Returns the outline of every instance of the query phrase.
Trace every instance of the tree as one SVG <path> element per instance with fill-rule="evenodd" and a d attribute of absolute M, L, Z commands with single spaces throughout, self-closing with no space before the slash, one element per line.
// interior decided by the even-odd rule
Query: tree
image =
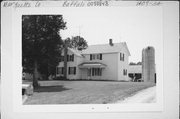
<path fill-rule="evenodd" d="M 62 30 L 66 28 L 66 22 L 64 22 L 63 17 L 62 15 L 23 15 L 22 18 L 22 64 L 24 72 L 33 73 L 33 86 L 36 87 L 38 86 L 38 75 L 39 73 L 47 75 L 46 76 L 46 78 L 49 74 L 53 74 L 56 66 L 59 61 L 61 53 L 63 42 L 59 34 L 60 30 Z"/>
<path fill-rule="evenodd" d="M 68 38 L 65 40 L 67 44 L 67 48 L 68 47 L 79 50 L 83 50 L 87 48 L 88 46 L 87 42 L 83 37 L 79 36 L 75 36 L 75 37 L 70 38 L 72 39 Z"/>

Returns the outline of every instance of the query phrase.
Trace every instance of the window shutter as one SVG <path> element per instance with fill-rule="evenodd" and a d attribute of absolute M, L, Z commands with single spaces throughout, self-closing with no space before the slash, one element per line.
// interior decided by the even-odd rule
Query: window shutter
<path fill-rule="evenodd" d="M 90 60 L 92 60 L 92 54 L 90 54 Z"/>
<path fill-rule="evenodd" d="M 70 66 L 68 69 L 68 74 L 70 74 Z"/>
<path fill-rule="evenodd" d="M 120 62 L 121 60 L 121 52 L 120 54 Z"/>
<path fill-rule="evenodd" d="M 74 67 L 74 74 L 76 74 L 76 67 Z"/>
<path fill-rule="evenodd" d="M 64 67 L 60 68 L 62 69 L 61 72 L 61 74 L 64 74 Z"/>
<path fill-rule="evenodd" d="M 124 60 L 124 52 L 123 54 L 123 62 Z"/>
<path fill-rule="evenodd" d="M 102 54 L 100 54 L 100 60 L 102 60 Z"/>

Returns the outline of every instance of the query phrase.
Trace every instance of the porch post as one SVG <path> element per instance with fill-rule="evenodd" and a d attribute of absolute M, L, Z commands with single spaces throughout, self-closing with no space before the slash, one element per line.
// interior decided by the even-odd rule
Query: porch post
<path fill-rule="evenodd" d="M 91 68 L 87 68 L 88 80 L 90 79 L 91 73 Z"/>

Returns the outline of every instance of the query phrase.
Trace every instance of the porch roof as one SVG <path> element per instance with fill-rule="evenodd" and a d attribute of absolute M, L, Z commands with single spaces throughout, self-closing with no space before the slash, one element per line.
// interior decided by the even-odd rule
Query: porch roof
<path fill-rule="evenodd" d="M 87 62 L 83 63 L 82 62 L 79 66 L 78 64 L 79 68 L 105 68 L 107 66 L 105 64 L 97 62 Z"/>

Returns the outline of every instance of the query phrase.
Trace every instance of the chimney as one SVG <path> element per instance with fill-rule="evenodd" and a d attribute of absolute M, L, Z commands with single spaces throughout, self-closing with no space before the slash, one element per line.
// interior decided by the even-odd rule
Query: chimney
<path fill-rule="evenodd" d="M 109 45 L 112 46 L 113 46 L 113 44 L 112 39 L 109 39 Z"/>

